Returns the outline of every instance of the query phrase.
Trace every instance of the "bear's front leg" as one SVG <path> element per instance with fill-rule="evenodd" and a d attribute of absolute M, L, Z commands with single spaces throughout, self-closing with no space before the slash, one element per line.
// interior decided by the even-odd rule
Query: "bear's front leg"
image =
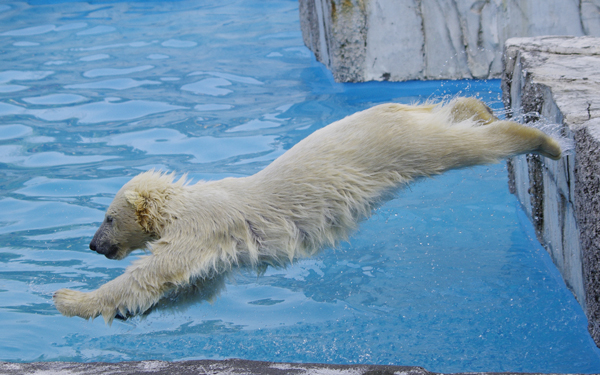
<path fill-rule="evenodd" d="M 92 319 L 102 315 L 105 321 L 110 324 L 115 317 L 126 317 L 136 315 L 144 312 L 157 303 L 164 294 L 178 285 L 189 283 L 189 279 L 184 272 L 174 273 L 155 256 L 147 256 L 141 258 L 126 270 L 124 274 L 105 284 L 95 291 L 85 293 L 66 289 L 62 289 L 56 292 L 53 297 L 57 309 L 65 316 L 77 316 L 87 319 Z"/>
<path fill-rule="evenodd" d="M 115 318 L 125 319 L 143 312 L 147 310 L 160 299 L 160 295 L 154 295 L 154 293 L 140 293 L 139 290 L 124 288 L 119 292 L 117 292 L 120 286 L 114 286 L 118 279 L 115 279 L 95 291 L 87 292 L 83 292 L 67 289 L 61 289 L 54 293 L 53 298 L 56 308 L 64 315 L 68 317 L 78 316 L 85 319 L 93 319 L 101 315 L 107 324 L 111 324 Z M 111 289 L 118 293 L 113 295 L 110 291 Z"/>
<path fill-rule="evenodd" d="M 56 307 L 60 313 L 68 317 L 77 316 L 87 319 L 93 319 L 101 315 L 103 315 L 108 324 L 112 321 L 116 314 L 116 309 L 114 304 L 108 303 L 101 304 L 96 291 L 88 292 L 83 292 L 66 289 L 60 289 L 54 293 L 53 298 Z"/>

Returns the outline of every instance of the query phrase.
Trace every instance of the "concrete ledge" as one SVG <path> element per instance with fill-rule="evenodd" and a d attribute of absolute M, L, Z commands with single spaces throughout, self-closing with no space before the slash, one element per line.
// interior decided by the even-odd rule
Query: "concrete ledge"
<path fill-rule="evenodd" d="M 596 343 L 600 346 L 600 38 L 584 37 L 538 37 L 509 39 L 506 43 L 504 58 L 505 69 L 502 80 L 504 103 L 511 116 L 526 122 L 542 120 L 546 122 L 562 125 L 561 134 L 575 143 L 573 151 L 558 161 L 532 155 L 516 157 L 509 162 L 510 189 L 520 200 L 533 223 L 539 240 L 549 252 L 567 284 L 583 307 L 589 321 L 589 330 Z"/>
<path fill-rule="evenodd" d="M 374 80 L 402 81 L 406 80 L 431 79 L 493 78 L 500 76 L 502 71 L 501 55 L 504 43 L 508 38 L 547 35 L 591 35 L 600 36 L 600 0 L 565 1 L 561 0 L 480 1 L 467 0 L 299 0 L 301 27 L 305 45 L 315 53 L 316 58 L 331 70 L 337 82 L 358 82 Z"/>
<path fill-rule="evenodd" d="M 146 374 L 163 375 L 186 375 L 223 374 L 234 375 L 238 374 L 251 375 L 282 375 L 286 374 L 309 375 L 437 375 L 419 367 L 367 365 L 338 365 L 282 363 L 252 361 L 235 359 L 227 360 L 201 360 L 176 362 L 148 361 L 109 363 L 40 362 L 32 363 L 16 363 L 0 362 L 0 374 L 5 375 L 102 375 L 120 374 L 137 375 Z M 494 373 L 498 375 L 509 375 L 518 373 Z M 476 373 L 464 373 L 465 375 L 470 374 L 475 375 Z M 484 375 L 493 373 L 477 373 Z M 532 375 L 542 375 L 537 373 Z"/>

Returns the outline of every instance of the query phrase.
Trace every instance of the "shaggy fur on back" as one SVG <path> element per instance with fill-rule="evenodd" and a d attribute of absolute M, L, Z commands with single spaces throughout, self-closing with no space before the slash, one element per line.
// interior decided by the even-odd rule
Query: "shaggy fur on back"
<path fill-rule="evenodd" d="M 384 104 L 356 113 L 319 130 L 297 144 L 263 170 L 252 176 L 189 184 L 184 177 L 174 182 L 174 175 L 151 171 L 136 176 L 118 192 L 90 246 L 94 250 L 112 259 L 122 259 L 136 248 L 147 247 L 153 254 L 139 259 L 120 276 L 94 291 L 86 293 L 63 289 L 56 292 L 54 298 L 57 307 L 64 315 L 91 318 L 102 315 L 108 323 L 117 315 L 124 317 L 147 311 L 166 293 L 174 289 L 200 281 L 200 285 L 238 266 L 258 268 L 264 264 L 285 265 L 297 258 L 310 256 L 324 247 L 330 247 L 347 238 L 360 220 L 369 216 L 375 206 L 390 198 L 391 193 L 418 177 L 435 175 L 450 169 L 494 162 L 505 157 L 528 152 L 536 152 L 554 159 L 561 158 L 560 148 L 555 141 L 538 130 L 507 121 L 498 121 L 484 104 L 474 99 L 459 98 L 446 105 L 409 106 L 398 104 Z"/>

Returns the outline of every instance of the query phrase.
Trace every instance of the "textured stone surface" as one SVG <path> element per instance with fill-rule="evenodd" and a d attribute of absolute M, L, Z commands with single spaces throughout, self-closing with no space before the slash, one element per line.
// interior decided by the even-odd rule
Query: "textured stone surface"
<path fill-rule="evenodd" d="M 600 36 L 600 0 L 299 0 L 301 25 L 305 43 L 315 54 L 317 59 L 329 67 L 337 81 L 352 82 L 375 80 L 450 79 L 500 77 L 502 70 L 501 57 L 504 43 L 508 38 L 547 35 Z"/>
<path fill-rule="evenodd" d="M 173 362 L 153 361 L 109 363 L 38 362 L 34 363 L 14 363 L 0 362 L 0 375 L 81 375 L 103 375 L 118 374 L 139 375 L 144 374 L 167 375 L 213 375 L 222 374 L 235 375 L 239 374 L 250 375 L 386 375 L 436 375 L 420 367 L 361 365 L 339 365 L 280 363 L 251 361 L 234 359 L 220 361 L 214 360 L 204 360 Z M 496 373 L 493 375 L 517 375 L 517 373 Z M 477 373 L 483 375 L 488 373 Z"/>
<path fill-rule="evenodd" d="M 586 292 L 587 311 L 590 333 L 600 347 L 600 123 L 599 118 L 588 121 L 580 130 L 575 133 L 576 148 L 577 154 L 581 156 L 577 159 L 575 188 L 576 198 L 576 212 L 581 235 L 581 246 L 583 250 L 582 258 Z"/>
<path fill-rule="evenodd" d="M 600 345 L 600 38 L 584 37 L 540 37 L 536 38 L 515 38 L 507 41 L 504 57 L 505 70 L 502 83 L 505 106 L 510 110 L 508 115 L 526 122 L 542 120 L 548 123 L 561 124 L 563 136 L 572 139 L 575 145 L 574 150 L 557 162 L 535 156 L 523 156 L 512 159 L 509 163 L 510 190 L 519 198 L 533 222 L 539 239 L 552 257 L 568 285 L 584 308 L 589 321 L 589 330 L 596 343 Z"/>
<path fill-rule="evenodd" d="M 419 367 L 360 365 L 353 366 L 345 365 L 299 364 L 263 362 L 234 359 L 228 360 L 206 360 L 171 362 L 155 361 L 104 363 L 42 362 L 25 364 L 0 362 L 0 374 L 13 375 L 45 374 L 92 375 L 124 374 L 135 375 L 141 374 L 170 375 L 180 375 L 223 374 L 234 375 L 238 374 L 251 375 L 280 375 L 289 374 L 306 375 L 310 374 L 329 375 L 395 374 L 410 375 L 426 375 L 433 374 Z"/>
<path fill-rule="evenodd" d="M 304 43 L 312 49 L 317 59 L 329 67 L 332 71 L 337 81 L 346 82 L 359 81 L 365 64 L 366 46 L 366 21 L 365 0 L 300 0 L 299 5 L 300 17 Z"/>

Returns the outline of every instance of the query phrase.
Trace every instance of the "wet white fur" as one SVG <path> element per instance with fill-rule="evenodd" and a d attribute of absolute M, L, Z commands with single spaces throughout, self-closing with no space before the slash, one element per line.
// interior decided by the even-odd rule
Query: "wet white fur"
<path fill-rule="evenodd" d="M 232 178 L 189 185 L 182 179 L 174 183 L 173 175 L 150 171 L 136 176 L 119 191 L 109 209 L 118 223 L 119 216 L 138 215 L 137 223 L 129 219 L 117 229 L 124 238 L 140 236 L 143 230 L 139 223 L 149 219 L 151 241 L 146 245 L 153 254 L 139 258 L 120 276 L 89 293 L 61 289 L 54 296 L 56 306 L 64 315 L 91 318 L 102 315 L 108 323 L 118 314 L 125 316 L 144 312 L 158 302 L 163 295 L 178 286 L 208 281 L 233 267 L 258 267 L 264 264 L 284 265 L 297 258 L 309 256 L 348 237 L 360 220 L 369 216 L 374 206 L 379 205 L 400 187 L 418 177 L 435 175 L 450 169 L 493 162 L 520 153 L 537 152 L 553 158 L 560 158 L 560 147 L 541 131 L 494 118 L 483 104 L 473 99 L 458 98 L 446 105 L 409 106 L 397 104 L 383 104 L 347 117 L 313 133 L 257 174 L 243 178 Z M 139 205 L 143 205 L 145 219 L 139 217 Z M 126 249 L 118 258 L 125 257 L 132 249 Z"/>

